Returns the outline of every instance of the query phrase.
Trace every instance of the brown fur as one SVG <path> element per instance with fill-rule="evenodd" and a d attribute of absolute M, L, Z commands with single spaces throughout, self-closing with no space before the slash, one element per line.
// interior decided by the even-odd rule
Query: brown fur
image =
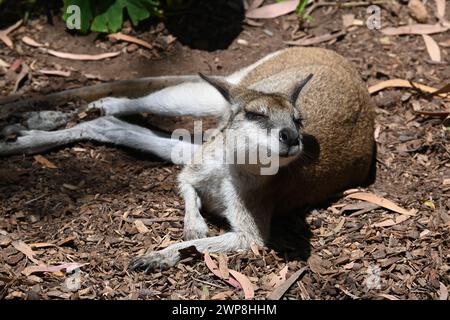
<path fill-rule="evenodd" d="M 321 202 L 348 187 L 361 185 L 367 181 L 373 164 L 374 138 L 374 107 L 365 85 L 352 65 L 341 56 L 331 51 L 318 48 L 293 48 L 283 52 L 257 67 L 242 80 L 239 85 L 267 92 L 273 91 L 288 94 L 292 84 L 303 79 L 310 73 L 315 75 L 302 92 L 296 103 L 304 119 L 304 132 L 312 136 L 317 140 L 320 150 L 318 161 L 306 164 L 302 157 L 281 170 L 268 185 L 271 199 L 277 199 L 276 204 L 277 212 L 285 212 L 291 209 Z"/>

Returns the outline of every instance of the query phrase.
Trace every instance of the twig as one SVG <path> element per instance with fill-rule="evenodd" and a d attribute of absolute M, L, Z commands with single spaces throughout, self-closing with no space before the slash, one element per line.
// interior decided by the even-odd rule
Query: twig
<path fill-rule="evenodd" d="M 30 204 L 46 196 L 46 194 L 42 194 L 44 195 L 39 196 L 28 201 L 23 204 L 27 205 Z"/>
<path fill-rule="evenodd" d="M 325 2 L 319 1 L 318 3 L 314 3 L 305 13 L 305 16 L 310 16 L 312 12 L 316 9 L 320 7 L 327 6 L 335 6 L 348 8 L 351 7 L 362 6 L 375 5 L 386 4 L 390 2 L 392 2 L 388 0 L 376 0 L 372 1 L 359 1 L 347 2 L 341 3 L 340 1 L 334 2 Z"/>
<path fill-rule="evenodd" d="M 223 289 L 226 289 L 227 287 L 222 286 L 206 281 L 202 280 L 192 277 L 192 279 L 201 283 L 208 284 L 208 285 Z"/>

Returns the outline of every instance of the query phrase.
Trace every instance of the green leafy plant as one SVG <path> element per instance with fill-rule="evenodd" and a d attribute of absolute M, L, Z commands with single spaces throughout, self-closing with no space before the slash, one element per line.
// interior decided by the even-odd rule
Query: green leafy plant
<path fill-rule="evenodd" d="M 306 14 L 305 11 L 307 5 L 309 1 L 307 0 L 300 0 L 300 1 L 295 11 L 300 20 L 300 23 L 313 21 L 313 17 L 309 15 Z"/>
<path fill-rule="evenodd" d="M 64 13 L 63 17 L 65 21 L 70 17 L 70 12 L 66 12 L 68 7 L 74 5 L 79 6 L 81 13 L 81 32 L 85 33 L 89 31 L 108 33 L 113 33 L 119 31 L 122 27 L 125 12 L 125 9 L 133 25 L 136 26 L 142 21 L 152 16 L 157 16 L 161 15 L 160 0 L 104 0 L 100 1 L 90 0 L 64 0 Z"/>

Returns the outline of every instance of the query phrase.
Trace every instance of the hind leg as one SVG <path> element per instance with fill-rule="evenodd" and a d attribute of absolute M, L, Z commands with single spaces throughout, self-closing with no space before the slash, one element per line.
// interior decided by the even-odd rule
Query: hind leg
<path fill-rule="evenodd" d="M 134 99 L 122 98 L 106 98 L 90 103 L 89 107 L 100 109 L 107 115 L 121 115 L 141 113 L 150 113 L 165 116 L 190 116 L 203 117 L 207 116 L 220 117 L 225 113 L 228 108 L 228 103 L 217 90 L 208 84 L 203 82 L 189 82 L 166 88 L 141 98 Z"/>
<path fill-rule="evenodd" d="M 184 141 L 173 139 L 167 134 L 145 128 L 128 123 L 111 116 L 107 116 L 79 124 L 72 128 L 56 131 L 44 131 L 36 130 L 20 131 L 21 136 L 14 142 L 6 142 L 0 143 L 0 156 L 16 154 L 32 154 L 42 152 L 60 146 L 66 145 L 74 142 L 86 140 L 92 140 L 100 142 L 116 144 L 151 153 L 167 161 L 172 161 L 174 148 L 187 153 L 192 154 L 198 146 Z"/>

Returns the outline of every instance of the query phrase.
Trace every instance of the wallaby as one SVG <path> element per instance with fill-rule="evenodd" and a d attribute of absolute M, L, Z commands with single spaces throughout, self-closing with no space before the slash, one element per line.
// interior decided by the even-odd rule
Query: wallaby
<path fill-rule="evenodd" d="M 208 77 L 203 75 L 196 81 L 183 83 L 165 88 L 138 99 L 108 98 L 90 103 L 90 108 L 100 108 L 106 116 L 60 131 L 26 131 L 14 142 L 0 144 L 0 155 L 28 151 L 35 152 L 82 139 L 90 139 L 123 145 L 150 152 L 170 161 L 174 150 L 181 145 L 192 147 L 189 142 L 181 142 L 159 132 L 130 124 L 116 118 L 121 115 L 144 112 L 170 116 L 213 116 L 221 119 L 218 128 L 203 146 L 194 148 L 194 159 L 201 157 L 201 163 L 187 163 L 178 178 L 180 190 L 185 202 L 184 237 L 186 241 L 174 244 L 160 251 L 148 253 L 130 260 L 131 269 L 143 269 L 147 272 L 175 265 L 181 259 L 179 250 L 193 246 L 199 251 L 219 252 L 246 249 L 253 243 L 263 245 L 268 239 L 272 216 L 289 212 L 297 208 L 320 203 L 348 187 L 364 184 L 369 177 L 374 160 L 374 107 L 365 85 L 356 71 L 346 59 L 334 52 L 318 48 L 289 48 L 271 54 L 251 65 L 226 77 Z M 223 141 L 229 138 L 227 131 L 234 132 L 234 136 L 248 138 L 244 144 L 233 145 L 231 152 L 256 150 L 261 147 L 267 148 L 271 154 L 279 157 L 280 168 L 276 174 L 262 175 L 260 170 L 265 166 L 260 162 L 240 164 L 226 164 L 217 151 L 230 151 Z M 231 230 L 219 236 L 207 237 L 208 228 L 200 212 L 200 208 L 227 218 Z M 313 144 L 315 152 L 313 157 L 310 149 Z"/>

